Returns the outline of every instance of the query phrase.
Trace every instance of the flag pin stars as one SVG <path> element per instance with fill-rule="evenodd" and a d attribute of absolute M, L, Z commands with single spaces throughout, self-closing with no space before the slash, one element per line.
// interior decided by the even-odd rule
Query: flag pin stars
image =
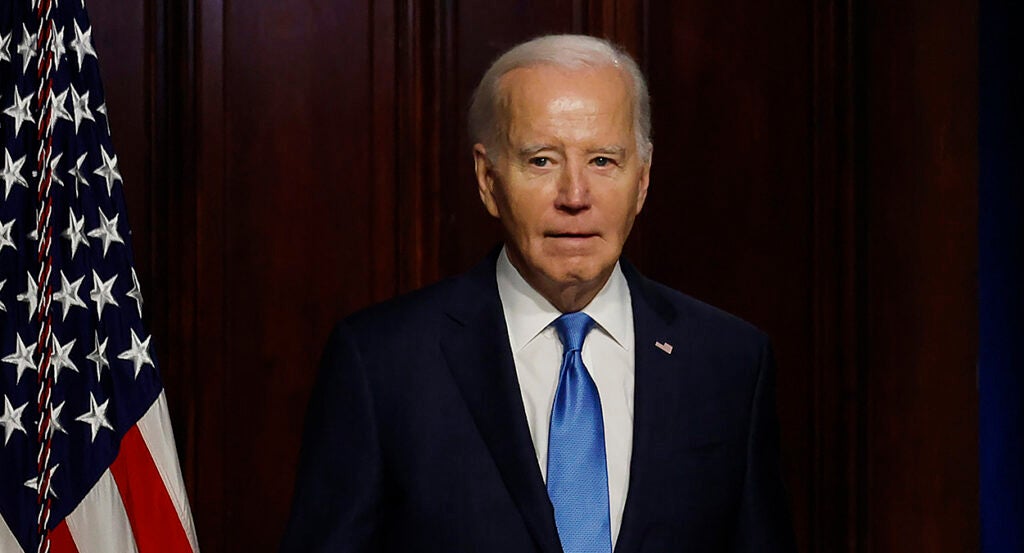
<path fill-rule="evenodd" d="M 669 343 L 656 341 L 654 345 L 659 349 L 663 351 L 667 354 L 671 355 L 673 350 L 673 346 Z"/>

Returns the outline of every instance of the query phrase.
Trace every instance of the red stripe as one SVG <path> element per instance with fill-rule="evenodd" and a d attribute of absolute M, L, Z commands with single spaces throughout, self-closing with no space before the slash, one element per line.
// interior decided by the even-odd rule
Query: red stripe
<path fill-rule="evenodd" d="M 133 426 L 122 439 L 118 456 L 110 467 L 122 499 L 135 539 L 139 553 L 159 552 L 164 553 L 193 552 L 174 506 L 153 460 L 150 452 L 137 426 Z"/>
<path fill-rule="evenodd" d="M 78 550 L 69 531 L 66 520 L 62 520 L 49 534 L 50 544 L 50 553 L 78 553 Z"/>

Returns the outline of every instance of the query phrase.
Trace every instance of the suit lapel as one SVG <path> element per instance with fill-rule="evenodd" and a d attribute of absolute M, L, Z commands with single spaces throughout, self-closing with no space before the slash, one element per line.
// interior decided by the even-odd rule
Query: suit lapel
<path fill-rule="evenodd" d="M 667 481 L 664 475 L 654 473 L 650 468 L 656 464 L 650 456 L 657 450 L 656 443 L 669 439 L 679 430 L 674 428 L 671 410 L 678 402 L 680 372 L 686 370 L 687 346 L 678 327 L 676 310 L 666 301 L 658 291 L 625 260 L 620 263 L 630 287 L 633 311 L 635 336 L 635 369 L 633 447 L 631 459 L 629 488 L 615 553 L 627 553 L 639 550 L 646 528 L 645 513 L 656 512 L 657 506 L 648 504 L 651 498 L 645 491 L 664 485 Z M 668 353 L 655 345 L 655 341 L 672 344 L 672 352 Z"/>
<path fill-rule="evenodd" d="M 553 511 L 538 466 L 527 422 L 494 276 L 495 256 L 491 255 L 475 269 L 461 278 L 448 304 L 450 326 L 443 334 L 441 346 L 452 374 L 511 495 L 538 547 L 546 553 L 560 553 Z"/>

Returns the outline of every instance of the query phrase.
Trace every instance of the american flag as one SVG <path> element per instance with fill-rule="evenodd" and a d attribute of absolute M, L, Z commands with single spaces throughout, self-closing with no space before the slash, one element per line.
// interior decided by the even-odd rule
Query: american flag
<path fill-rule="evenodd" d="M 163 390 L 152 351 L 151 338 L 142 324 L 143 297 L 133 265 L 123 185 L 111 139 L 92 31 L 83 0 L 2 0 L 0 7 L 0 259 L 0 552 L 48 552 L 197 551 L 194 529 L 178 463 Z"/>

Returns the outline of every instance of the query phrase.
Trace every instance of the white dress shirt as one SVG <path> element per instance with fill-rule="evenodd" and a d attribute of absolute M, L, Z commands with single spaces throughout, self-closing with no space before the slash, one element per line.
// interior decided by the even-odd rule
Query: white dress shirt
<path fill-rule="evenodd" d="M 634 382 L 634 325 L 629 287 L 617 263 L 609 280 L 593 300 L 582 310 L 597 323 L 583 342 L 582 359 L 598 389 L 603 415 L 608 476 L 612 545 L 617 540 L 627 493 L 632 445 Z M 527 420 L 541 473 L 546 481 L 548 441 L 551 411 L 559 378 L 563 347 L 551 323 L 562 313 L 528 284 L 511 263 L 504 248 L 497 262 L 496 277 Z"/>

